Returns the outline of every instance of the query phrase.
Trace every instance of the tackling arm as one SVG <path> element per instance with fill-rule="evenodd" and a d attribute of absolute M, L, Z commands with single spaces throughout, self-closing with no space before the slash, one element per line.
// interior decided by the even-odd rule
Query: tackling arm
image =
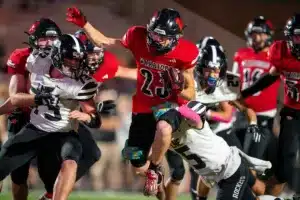
<path fill-rule="evenodd" d="M 241 100 L 237 100 L 235 101 L 230 101 L 231 106 L 232 105 L 238 109 L 242 112 L 245 113 L 248 119 L 249 124 L 257 124 L 257 118 L 256 114 L 251 108 L 247 108 Z"/>
<path fill-rule="evenodd" d="M 187 100 L 191 100 L 195 99 L 195 90 L 194 75 L 193 73 L 194 67 L 192 68 L 190 68 L 184 71 L 183 72 L 184 79 L 185 83 L 184 84 L 184 88 L 180 94 L 181 97 Z"/>
<path fill-rule="evenodd" d="M 244 98 L 251 96 L 256 93 L 268 87 L 274 83 L 278 78 L 279 77 L 279 73 L 277 71 L 275 67 L 272 67 L 268 73 L 264 75 L 256 81 L 256 82 L 246 89 L 241 91 L 241 96 Z"/>
<path fill-rule="evenodd" d="M 75 118 L 78 120 L 87 123 L 85 124 L 92 128 L 99 128 L 101 124 L 101 120 L 98 113 L 97 114 L 95 104 L 93 99 L 89 99 L 91 100 L 84 101 L 80 101 L 80 106 L 83 112 L 77 111 L 69 113 L 73 115 L 72 119 L 73 118 Z"/>
<path fill-rule="evenodd" d="M 83 29 L 85 31 L 89 38 L 96 46 L 101 47 L 103 46 L 101 45 L 112 46 L 122 46 L 120 42 L 120 39 L 112 38 L 106 36 L 98 30 L 92 26 L 88 21 L 84 26 Z"/>
<path fill-rule="evenodd" d="M 121 66 L 119 66 L 117 71 L 115 77 L 125 78 L 126 79 L 137 80 L 137 68 L 129 68 Z"/>
<path fill-rule="evenodd" d="M 228 123 L 232 119 L 233 115 L 233 107 L 227 102 L 221 102 L 220 105 L 221 109 L 220 111 L 216 111 L 208 110 L 206 113 L 207 118 L 215 121 L 218 121 Z"/>

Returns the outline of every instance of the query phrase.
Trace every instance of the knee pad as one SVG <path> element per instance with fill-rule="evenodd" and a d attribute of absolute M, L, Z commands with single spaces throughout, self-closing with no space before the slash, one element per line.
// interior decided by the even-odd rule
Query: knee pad
<path fill-rule="evenodd" d="M 14 184 L 18 185 L 27 184 L 27 179 L 28 179 L 30 163 L 26 163 L 26 164 L 22 166 L 11 172 L 11 179 Z"/>

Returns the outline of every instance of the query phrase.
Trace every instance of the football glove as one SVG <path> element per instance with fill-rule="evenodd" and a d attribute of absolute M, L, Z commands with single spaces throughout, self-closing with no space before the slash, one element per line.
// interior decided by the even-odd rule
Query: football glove
<path fill-rule="evenodd" d="M 99 114 L 108 115 L 114 115 L 116 112 L 116 105 L 114 101 L 112 100 L 104 100 L 106 101 L 99 102 L 97 105 L 97 111 Z"/>
<path fill-rule="evenodd" d="M 80 9 L 79 9 L 75 7 L 71 8 L 68 8 L 67 10 L 67 14 L 66 12 L 67 17 L 66 19 L 67 21 L 72 23 L 80 27 L 81 28 L 85 27 L 84 26 L 87 22 L 86 18 Z"/>
<path fill-rule="evenodd" d="M 259 143 L 261 140 L 261 134 L 259 129 L 257 125 L 253 124 L 252 124 L 247 127 L 247 128 L 245 137 L 244 142 L 243 148 L 245 153 L 249 153 L 249 152 L 252 142 Z"/>
<path fill-rule="evenodd" d="M 179 93 L 183 90 L 184 86 L 184 77 L 182 73 L 177 69 L 172 67 L 163 72 L 163 78 L 165 82 L 165 86 L 168 91 L 173 93 L 175 90 L 175 93 Z"/>

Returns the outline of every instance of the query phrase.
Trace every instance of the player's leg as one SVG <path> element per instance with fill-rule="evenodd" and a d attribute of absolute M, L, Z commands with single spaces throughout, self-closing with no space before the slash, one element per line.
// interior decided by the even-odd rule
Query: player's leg
<path fill-rule="evenodd" d="M 192 200 L 198 200 L 199 196 L 198 198 L 198 187 L 199 175 L 195 172 L 193 168 L 190 167 L 190 171 L 189 169 L 191 178 L 190 181 L 190 192 Z"/>
<path fill-rule="evenodd" d="M 88 172 L 92 165 L 99 160 L 101 156 L 101 152 L 93 138 L 91 133 L 87 127 L 80 123 L 78 131 L 79 135 L 79 139 L 81 143 L 82 147 L 82 155 L 79 161 L 76 180 L 78 180 L 84 175 Z"/>
<path fill-rule="evenodd" d="M 53 141 L 59 140 L 61 147 L 60 154 L 62 161 L 59 174 L 58 174 L 54 187 L 53 200 L 67 200 L 69 195 L 71 192 L 74 186 L 76 180 L 76 176 L 78 167 L 78 163 L 80 158 L 82 154 L 82 147 L 79 139 L 77 134 L 75 133 L 52 133 L 52 135 L 56 135 L 53 137 Z"/>
<path fill-rule="evenodd" d="M 180 113 L 176 110 L 174 109 L 170 109 L 159 117 L 158 121 L 156 125 L 155 137 L 154 141 L 152 145 L 151 164 L 150 163 L 149 169 L 147 173 L 154 174 L 154 177 L 148 177 L 147 175 L 147 178 L 145 186 L 145 193 L 155 193 L 155 191 L 157 187 L 160 183 L 160 178 L 159 180 L 160 175 L 158 170 L 159 166 L 163 159 L 171 144 L 172 134 L 173 131 L 177 130 L 179 126 L 181 121 L 181 117 Z"/>
<path fill-rule="evenodd" d="M 129 159 L 131 164 L 134 168 L 136 173 L 139 174 L 144 175 L 147 170 L 149 166 L 148 158 L 152 143 L 154 139 L 155 135 L 155 130 L 156 122 L 152 113 L 150 114 L 132 114 L 132 121 L 130 127 L 128 140 L 127 140 L 124 148 L 122 151 L 123 156 L 125 159 Z"/>
<path fill-rule="evenodd" d="M 297 162 L 297 152 L 299 148 L 299 137 L 300 123 L 298 111 L 286 107 L 282 109 L 281 113 L 280 130 L 278 148 L 278 166 L 275 172 L 275 176 L 278 182 L 283 183 L 287 181 L 290 187 L 297 193 L 299 186 L 297 183 L 299 176 L 295 176 L 298 170 L 296 160 Z"/>
<path fill-rule="evenodd" d="M 180 184 L 183 179 L 185 174 L 185 170 L 183 162 L 183 159 L 176 153 L 170 150 L 168 150 L 166 154 L 167 161 L 169 165 L 170 173 L 170 177 L 167 181 L 166 186 L 166 200 L 174 200 L 176 199 Z"/>
<path fill-rule="evenodd" d="M 54 185 L 60 169 L 61 164 L 60 153 L 60 146 L 57 142 L 51 145 L 47 145 L 40 150 L 37 157 L 37 162 L 38 172 L 41 179 L 44 184 L 44 187 L 46 191 L 39 199 L 40 200 L 47 200 L 52 199 L 53 195 L 53 191 Z"/>
<path fill-rule="evenodd" d="M 22 129 L 19 133 L 9 138 L 6 142 L 2 147 L 0 153 L 0 180 L 2 180 L 13 171 L 23 165 L 30 161 L 30 160 L 36 156 L 38 149 L 39 143 L 41 139 L 44 135 L 41 133 L 36 132 L 35 128 L 30 124 Z"/>
<path fill-rule="evenodd" d="M 256 198 L 253 194 L 251 189 L 249 185 L 248 186 L 249 171 L 247 167 L 245 165 L 243 161 L 242 161 L 239 167 L 235 173 L 233 175 L 226 179 L 221 180 L 218 184 L 219 188 L 217 194 L 217 200 L 229 200 L 227 199 L 242 200 L 246 199 L 249 200 L 255 200 Z"/>
<path fill-rule="evenodd" d="M 150 182 L 157 182 L 158 176 L 154 170 L 149 172 L 147 171 L 149 167 L 150 163 L 148 160 L 152 143 L 154 141 L 156 125 L 156 121 L 152 113 L 142 114 L 132 114 L 132 121 L 130 127 L 128 140 L 127 140 L 124 148 L 122 151 L 123 157 L 130 160 L 132 166 L 133 166 L 136 173 L 141 175 L 145 175 L 149 178 Z M 153 193 L 148 195 L 156 195 L 158 189 L 156 186 Z M 155 169 L 160 173 L 161 168 Z M 161 179 L 160 181 L 162 181 L 162 177 Z"/>
<path fill-rule="evenodd" d="M 28 195 L 28 191 L 27 180 L 29 172 L 29 168 L 30 164 L 29 162 L 22 166 L 13 171 L 12 171 L 11 175 L 12 185 L 12 189 L 13 199 L 16 200 L 26 200 Z M 15 111 L 9 115 L 8 120 L 8 137 L 11 137 L 19 132 L 28 122 L 29 116 L 25 114 L 21 110 L 17 110 Z"/>

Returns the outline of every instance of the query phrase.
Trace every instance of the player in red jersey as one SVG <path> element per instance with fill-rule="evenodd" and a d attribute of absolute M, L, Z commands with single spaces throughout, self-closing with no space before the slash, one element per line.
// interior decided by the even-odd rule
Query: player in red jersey
<path fill-rule="evenodd" d="M 242 113 L 238 113 L 235 129 L 236 135 L 240 138 L 244 152 L 254 157 L 270 161 L 272 162 L 273 170 L 276 166 L 277 158 L 274 152 L 277 149 L 276 144 L 276 138 L 273 132 L 273 123 L 277 110 L 277 94 L 280 83 L 280 80 L 278 80 L 265 90 L 248 97 L 244 100 L 246 107 L 253 109 L 256 113 L 259 127 L 261 131 L 262 137 L 253 139 L 253 135 L 250 133 L 246 133 L 246 127 L 243 127 L 244 123 L 241 123 L 245 118 Z M 268 50 L 273 41 L 273 34 L 274 30 L 271 22 L 262 16 L 259 16 L 250 21 L 245 31 L 248 47 L 239 49 L 235 54 L 234 58 L 233 73 L 240 73 L 241 86 L 241 90 L 245 89 L 252 85 L 255 81 L 268 72 L 273 65 L 268 61 Z"/>
<path fill-rule="evenodd" d="M 12 52 L 8 59 L 7 64 L 7 72 L 11 75 L 11 79 L 9 85 L 9 94 L 10 96 L 19 92 L 28 93 L 28 73 L 25 66 L 28 58 L 33 48 L 39 49 L 41 52 L 46 51 L 49 46 L 54 39 L 62 33 L 56 23 L 49 19 L 43 18 L 36 21 L 31 27 L 27 33 L 29 35 L 29 39 L 28 43 L 31 47 L 25 48 L 17 49 Z M 28 191 L 27 180 L 29 171 L 30 161 L 28 163 L 15 170 L 11 173 L 12 184 L 12 188 L 13 196 L 14 200 L 26 200 L 28 195 Z M 29 121 L 30 113 L 29 109 L 17 109 L 11 113 L 8 118 L 8 129 L 9 137 L 11 137 L 19 132 Z M 43 174 L 40 175 L 43 177 Z"/>
<path fill-rule="evenodd" d="M 300 87 L 300 14 L 296 14 L 287 21 L 284 31 L 285 39 L 286 40 L 274 42 L 269 51 L 269 58 L 272 66 L 268 74 L 263 75 L 261 78 L 250 87 L 242 91 L 241 96 L 245 98 L 254 94 L 262 89 L 266 88 L 277 80 L 280 75 L 284 82 L 284 106 L 281 111 L 281 115 L 278 154 L 278 166 L 275 172 L 277 180 L 281 183 L 287 182 L 296 193 L 293 199 L 300 199 L 299 168 L 300 158 L 298 157 L 300 148 L 299 137 L 300 129 L 299 125 L 300 107 L 300 95 L 299 91 Z"/>
<path fill-rule="evenodd" d="M 137 78 L 137 72 L 136 68 L 128 68 L 121 66 L 120 65 L 118 60 L 116 56 L 102 47 L 95 47 L 90 41 L 83 30 L 79 30 L 75 33 L 75 37 L 79 38 L 82 41 L 86 48 L 88 55 L 88 64 L 90 71 L 90 73 L 97 82 L 102 83 L 107 80 L 117 77 L 136 80 Z"/>
<path fill-rule="evenodd" d="M 134 26 L 128 29 L 122 39 L 111 38 L 104 35 L 92 26 L 86 19 L 82 12 L 77 8 L 69 8 L 67 14 L 67 20 L 75 24 L 83 29 L 96 46 L 109 45 L 120 45 L 132 51 L 136 61 L 138 70 L 136 93 L 133 98 L 133 113 L 127 148 L 136 149 L 142 154 L 135 159 L 131 159 L 131 163 L 139 172 L 146 172 L 147 179 L 145 187 L 145 195 L 157 194 L 157 187 L 160 177 L 158 167 L 168 148 L 171 138 L 166 138 L 163 130 L 167 131 L 171 130 L 170 124 L 166 124 L 164 121 L 156 122 L 152 112 L 151 108 L 164 102 L 169 101 L 177 103 L 178 97 L 188 99 L 193 99 L 195 95 L 193 73 L 193 67 L 196 61 L 198 54 L 198 50 L 194 44 L 182 38 L 183 34 L 184 25 L 178 12 L 171 9 L 164 9 L 155 13 L 147 27 L 138 26 Z M 155 142 L 152 147 L 151 163 L 149 168 L 148 156 L 155 136 Z M 183 89 L 183 84 L 180 74 L 183 74 L 185 81 L 185 86 Z M 180 73 L 176 74 L 177 69 Z"/>

